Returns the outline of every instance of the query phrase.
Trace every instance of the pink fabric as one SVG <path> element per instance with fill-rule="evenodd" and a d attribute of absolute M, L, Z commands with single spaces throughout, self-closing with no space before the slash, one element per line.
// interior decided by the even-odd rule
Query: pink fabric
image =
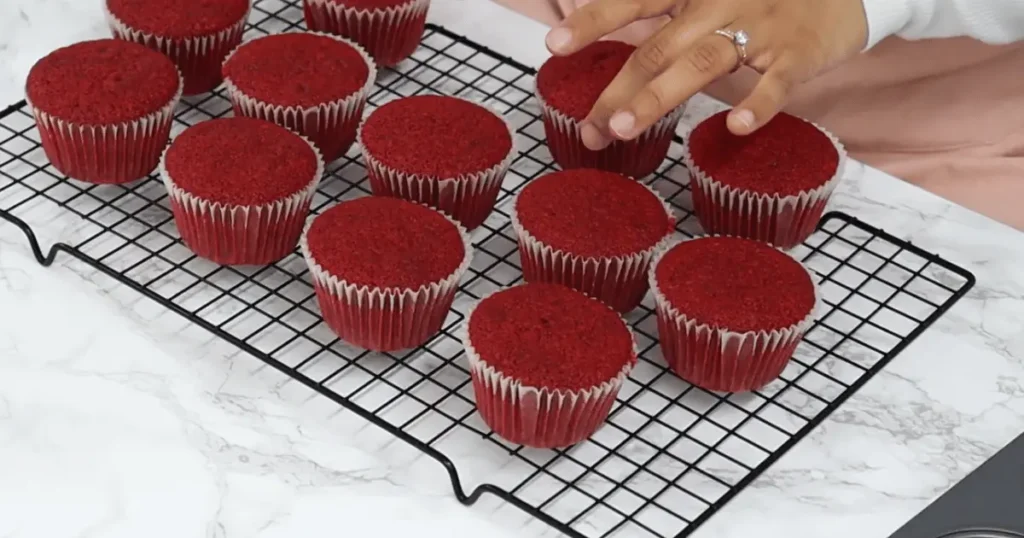
<path fill-rule="evenodd" d="M 1024 77 L 1019 73 L 1024 63 L 1024 42 L 1006 46 L 992 46 L 964 38 L 909 42 L 891 37 L 862 55 L 800 87 L 786 110 L 817 122 L 837 135 L 855 158 L 911 182 L 959 204 L 1024 230 L 1024 93 Z M 495 0 L 550 26 L 587 0 Z M 758 75 L 750 70 L 742 70 L 709 86 L 706 93 L 733 105 L 750 91 Z M 612 37 L 639 44 L 664 21 L 638 22 Z"/>

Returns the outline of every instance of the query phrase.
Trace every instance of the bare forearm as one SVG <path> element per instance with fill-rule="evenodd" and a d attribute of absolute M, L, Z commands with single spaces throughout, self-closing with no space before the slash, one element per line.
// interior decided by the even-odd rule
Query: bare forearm
<path fill-rule="evenodd" d="M 563 8 L 557 0 L 493 0 L 497 3 L 511 9 L 519 12 L 525 15 L 549 26 L 553 26 L 563 19 L 565 14 Z"/>

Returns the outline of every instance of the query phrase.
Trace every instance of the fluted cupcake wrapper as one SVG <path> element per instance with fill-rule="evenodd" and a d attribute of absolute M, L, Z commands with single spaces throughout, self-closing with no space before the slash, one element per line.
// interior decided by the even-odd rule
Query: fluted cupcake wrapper
<path fill-rule="evenodd" d="M 667 232 L 663 238 L 649 248 L 629 255 L 601 257 L 584 257 L 557 249 L 538 239 L 522 225 L 516 209 L 517 197 L 510 213 L 512 226 L 517 236 L 523 274 L 525 282 L 543 282 L 560 284 L 574 289 L 603 302 L 620 313 L 630 312 L 641 303 L 648 290 L 648 268 L 655 254 L 667 244 L 671 237 L 671 231 Z M 675 218 L 670 206 L 656 193 L 646 185 L 642 185 L 663 205 L 668 220 L 674 222 Z"/>
<path fill-rule="evenodd" d="M 425 204 L 453 217 L 470 231 L 485 221 L 492 211 L 500 191 L 503 180 L 517 154 L 515 130 L 501 114 L 479 103 L 474 103 L 490 111 L 502 120 L 508 130 L 512 143 L 506 157 L 498 164 L 488 169 L 454 178 L 442 178 L 406 173 L 382 164 L 379 159 L 370 152 L 362 140 L 362 129 L 357 136 L 366 165 L 372 191 L 374 195 L 394 197 Z"/>
<path fill-rule="evenodd" d="M 136 120 L 114 124 L 88 125 L 67 122 L 38 109 L 28 102 L 36 122 L 44 152 L 51 163 L 57 170 L 71 178 L 95 184 L 124 184 L 146 177 L 156 169 L 169 139 L 175 108 L 182 96 L 182 81 L 179 73 L 178 89 L 171 100 L 157 111 Z"/>
<path fill-rule="evenodd" d="M 472 309 L 467 315 L 467 321 L 460 334 L 468 360 L 477 408 L 483 420 L 496 434 L 510 442 L 536 448 L 563 448 L 579 443 L 594 434 L 607 419 L 622 385 L 634 367 L 637 354 L 635 338 L 633 344 L 633 359 L 623 367 L 616 376 L 598 385 L 581 390 L 568 390 L 529 386 L 495 369 L 480 356 L 469 337 L 469 327 L 472 322 Z M 555 361 L 561 357 L 551 357 Z"/>
<path fill-rule="evenodd" d="M 400 5 L 386 8 L 366 9 L 345 6 L 335 0 L 303 0 L 304 16 L 307 27 L 312 30 L 330 33 L 346 37 L 361 44 L 380 66 L 392 67 L 410 56 L 417 48 L 424 31 L 430 0 L 411 0 Z"/>
<path fill-rule="evenodd" d="M 466 254 L 458 268 L 445 278 L 415 289 L 397 288 L 382 288 L 352 283 L 332 274 L 318 262 L 308 243 L 308 232 L 314 221 L 310 221 L 300 239 L 300 249 L 310 270 L 318 302 L 324 321 L 340 339 L 371 351 L 394 351 L 419 347 L 440 331 L 454 300 L 459 282 L 471 263 L 473 250 L 469 235 L 461 225 L 442 213 L 458 230 Z"/>
<path fill-rule="evenodd" d="M 695 161 L 690 152 L 688 138 L 684 143 L 683 161 L 690 172 L 694 211 L 705 233 L 729 235 L 762 241 L 784 249 L 790 249 L 800 244 L 814 233 L 830 198 L 843 175 L 847 158 L 846 150 L 835 137 L 820 127 L 815 125 L 831 141 L 839 156 L 837 169 L 834 175 L 817 188 L 786 196 L 770 195 L 748 191 L 729 186 L 717 181 L 703 170 Z"/>
<path fill-rule="evenodd" d="M 707 390 L 723 392 L 741 392 L 759 389 L 778 378 L 794 355 L 794 351 L 805 333 L 813 325 L 817 312 L 821 306 L 821 295 L 814 275 L 801 264 L 807 272 L 814 288 L 815 304 L 805 318 L 792 326 L 768 331 L 737 332 L 699 322 L 673 306 L 660 289 L 656 277 L 657 266 L 670 247 L 659 252 L 650 269 L 650 286 L 655 299 L 659 340 L 663 355 L 670 369 L 682 379 Z"/>
<path fill-rule="evenodd" d="M 191 96 L 208 92 L 216 88 L 222 81 L 221 65 L 226 55 L 238 45 L 241 41 L 251 8 L 236 22 L 229 27 L 216 33 L 202 36 L 182 38 L 172 38 L 153 34 L 133 28 L 111 13 L 104 2 L 104 8 L 108 25 L 116 38 L 141 44 L 164 54 L 174 61 L 184 78 L 184 95 Z"/>
<path fill-rule="evenodd" d="M 160 166 L 160 176 L 167 190 L 173 215 L 182 240 L 196 255 L 222 265 L 266 265 L 278 261 L 294 251 L 310 209 L 311 202 L 324 171 L 324 162 L 315 145 L 303 138 L 316 155 L 317 167 L 314 176 L 299 192 L 271 203 L 256 205 L 239 205 L 210 202 L 185 191 L 177 185 L 165 166 L 166 150 Z"/>
<path fill-rule="evenodd" d="M 228 95 L 236 115 L 266 120 L 287 128 L 310 139 L 320 150 L 327 162 L 331 162 L 345 154 L 354 142 L 368 96 L 377 77 L 377 69 L 372 59 L 362 47 L 349 39 L 320 32 L 309 32 L 314 34 L 335 39 L 353 47 L 362 57 L 369 69 L 366 84 L 356 92 L 342 99 L 323 103 L 312 107 L 285 106 L 268 103 L 245 93 L 228 76 L 224 80 Z M 240 47 L 245 47 L 244 42 L 234 49 L 224 60 L 226 64 Z"/>
<path fill-rule="evenodd" d="M 619 173 L 638 179 L 645 177 L 656 171 L 666 157 L 677 126 L 685 111 L 686 103 L 682 104 L 632 141 L 614 141 L 605 149 L 598 151 L 589 150 L 582 142 L 581 123 L 550 106 L 536 91 L 535 96 L 540 104 L 548 146 L 553 158 L 562 169 L 593 168 Z"/>

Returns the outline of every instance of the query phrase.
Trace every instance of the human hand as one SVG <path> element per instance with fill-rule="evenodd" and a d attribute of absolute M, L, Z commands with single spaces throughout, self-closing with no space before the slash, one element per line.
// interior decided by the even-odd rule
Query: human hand
<path fill-rule="evenodd" d="M 779 112 L 794 87 L 863 50 L 869 33 L 862 0 L 594 0 L 570 14 L 547 34 L 547 46 L 554 55 L 567 55 L 635 21 L 667 15 L 672 19 L 640 46 L 598 100 L 582 127 L 583 143 L 592 150 L 601 150 L 616 139 L 631 140 L 714 80 L 745 65 L 764 75 L 749 95 L 731 111 L 727 123 L 733 134 L 744 135 L 756 131 Z M 728 36 L 743 31 L 750 39 L 743 47 Z"/>

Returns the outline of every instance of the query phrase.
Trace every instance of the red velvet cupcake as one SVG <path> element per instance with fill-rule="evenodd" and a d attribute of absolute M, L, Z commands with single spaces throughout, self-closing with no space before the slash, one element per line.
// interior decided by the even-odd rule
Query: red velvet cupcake
<path fill-rule="evenodd" d="M 27 100 L 33 112 L 45 153 L 55 168 L 71 178 L 98 184 L 125 183 L 145 177 L 155 169 L 169 138 L 174 109 L 181 96 L 182 88 L 181 78 L 173 63 L 164 56 L 139 45 L 111 39 L 82 42 L 56 50 L 37 62 L 30 71 L 26 86 Z"/>
<path fill-rule="evenodd" d="M 787 254 L 763 243 L 743 238 L 705 237 L 680 243 L 657 258 L 650 271 L 651 287 L 655 297 L 660 341 L 663 354 L 670 368 L 683 379 L 708 390 L 727 392 L 751 391 L 760 388 L 777 378 L 790 360 L 802 336 L 812 326 L 820 298 L 812 274 L 799 262 Z"/>
<path fill-rule="evenodd" d="M 221 65 L 226 55 L 240 43 L 250 9 L 250 0 L 105 0 L 107 19 L 114 37 L 142 44 L 165 54 L 176 63 L 184 78 L 184 95 L 194 95 L 214 90 L 221 82 Z"/>
<path fill-rule="evenodd" d="M 506 173 L 515 155 L 513 130 L 498 113 L 464 99 L 446 96 L 422 95 L 392 101 L 374 110 L 362 125 L 358 134 L 373 193 L 377 195 L 392 196 L 427 204 L 452 216 L 468 229 L 473 229 L 482 223 L 492 211 Z"/>
<path fill-rule="evenodd" d="M 547 174 L 529 183 L 516 198 L 511 215 L 512 225 L 517 235 L 524 278 L 528 282 L 547 282 L 565 285 L 598 299 L 620 312 L 627 312 L 639 305 L 648 289 L 648 269 L 654 254 L 667 243 L 674 229 L 675 219 L 669 206 L 647 186 L 620 174 L 590 169 L 577 169 Z"/>
<path fill-rule="evenodd" d="M 617 74 L 634 51 L 635 46 L 615 41 L 598 41 L 571 55 L 550 57 L 541 67 L 536 78 L 536 96 L 541 106 L 548 146 L 554 159 L 562 169 L 593 168 L 620 173 L 635 178 L 641 178 L 655 172 L 666 156 L 677 126 L 685 110 L 684 103 L 632 141 L 615 141 L 603 150 L 593 151 L 585 147 L 581 138 L 581 122 L 587 117 L 600 95 Z"/>
<path fill-rule="evenodd" d="M 477 407 L 485 423 L 503 438 L 513 443 L 539 448 L 560 448 L 579 443 L 597 431 L 608 416 L 621 387 L 637 360 L 637 351 L 633 336 L 625 322 L 605 304 L 564 286 L 544 283 L 530 283 L 500 291 L 481 300 L 467 315 L 463 340 L 469 364 Z"/>
<path fill-rule="evenodd" d="M 184 131 L 169 145 L 161 163 L 161 176 L 168 191 L 173 215 L 183 241 L 198 256 L 226 265 L 265 265 L 280 260 L 294 250 L 309 211 L 311 201 L 323 172 L 323 162 L 317 149 L 304 138 L 270 122 L 251 118 L 231 117 L 202 122 Z"/>
<path fill-rule="evenodd" d="M 684 162 L 690 171 L 695 213 L 706 232 L 755 239 L 786 249 L 799 245 L 814 232 L 830 197 L 844 172 L 846 157 L 845 149 L 833 136 L 810 122 L 782 112 L 753 134 L 745 136 L 732 135 L 726 127 L 726 111 L 714 115 L 700 123 L 689 135 L 685 145 Z"/>
<path fill-rule="evenodd" d="M 286 127 L 310 139 L 320 150 L 328 162 L 344 155 L 354 141 L 367 97 L 376 77 L 376 67 L 362 48 L 345 38 L 313 33 L 288 33 L 265 36 L 243 44 L 229 55 L 223 66 L 225 82 L 236 115 L 265 119 Z"/>
<path fill-rule="evenodd" d="M 408 57 L 416 50 L 423 35 L 429 6 L 429 0 L 303 0 L 304 14 L 307 27 L 311 30 L 326 32 L 349 38 L 363 46 L 380 66 L 393 67 Z"/>
<path fill-rule="evenodd" d="M 468 235 L 462 227 L 441 213 L 422 205 L 393 198 L 371 196 L 341 203 L 316 217 L 307 228 L 300 242 L 301 250 L 308 264 L 324 321 L 342 340 L 373 351 L 392 351 L 417 347 L 425 343 L 440 330 L 452 304 L 460 280 L 471 263 L 472 249 Z"/>

